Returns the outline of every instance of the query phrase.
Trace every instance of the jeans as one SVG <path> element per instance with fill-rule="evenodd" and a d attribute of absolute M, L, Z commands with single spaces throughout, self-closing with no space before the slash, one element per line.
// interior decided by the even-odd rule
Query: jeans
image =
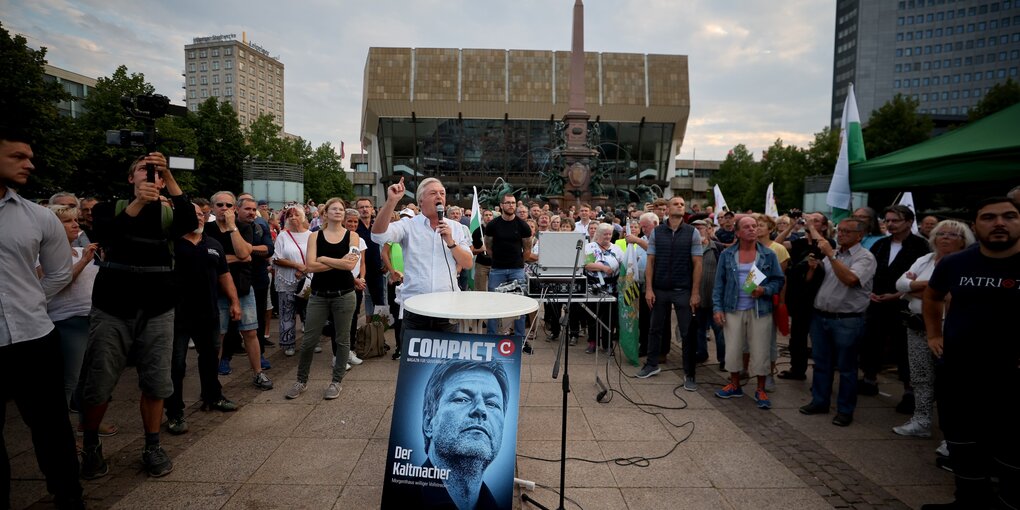
<path fill-rule="evenodd" d="M 218 318 L 211 315 L 205 318 L 182 314 L 178 316 L 175 325 L 173 351 L 171 365 L 171 376 L 174 392 L 170 397 L 164 400 L 164 406 L 168 417 L 182 417 L 185 406 L 183 400 L 183 383 L 186 372 L 186 361 L 188 350 L 188 339 L 193 340 L 198 357 L 198 371 L 201 389 L 201 401 L 209 405 L 223 398 L 221 385 L 218 378 L 217 363 L 219 348 Z"/>
<path fill-rule="evenodd" d="M 811 327 L 813 315 L 813 309 L 802 305 L 798 306 L 788 302 L 788 306 L 791 319 L 791 331 L 789 341 L 789 349 L 791 360 L 791 365 L 789 372 L 800 375 L 805 375 L 807 370 L 809 353 L 808 344 L 808 338 Z"/>
<path fill-rule="evenodd" d="M 687 375 L 693 377 L 696 364 L 697 341 L 694 335 L 689 334 L 690 325 L 692 318 L 690 303 L 691 291 L 686 289 L 678 290 L 670 290 L 654 289 L 655 302 L 652 308 L 649 337 L 648 353 L 645 364 L 654 367 L 658 366 L 659 354 L 669 351 L 662 346 L 662 338 L 668 338 L 667 333 L 671 328 L 669 317 L 670 308 L 674 309 L 681 338 L 683 354 L 683 365 Z"/>
<path fill-rule="evenodd" d="M 826 318 L 815 312 L 811 325 L 812 355 L 814 363 L 812 386 L 812 405 L 828 408 L 830 404 L 833 384 L 833 371 L 838 370 L 840 374 L 839 388 L 837 396 L 837 413 L 852 415 L 855 409 L 857 401 L 858 369 L 858 352 L 865 321 L 864 317 L 836 318 Z"/>
<path fill-rule="evenodd" d="M 723 332 L 723 327 L 715 323 L 711 307 L 703 308 L 699 307 L 698 312 L 698 335 L 697 333 L 698 346 L 697 350 L 699 357 L 707 357 L 708 353 L 708 331 L 710 327 L 714 336 L 716 351 L 716 359 L 721 363 L 725 363 L 725 336 Z"/>
<path fill-rule="evenodd" d="M 318 345 L 322 330 L 328 316 L 332 316 L 332 322 L 336 326 L 337 361 L 333 366 L 332 382 L 340 383 L 346 371 L 346 361 L 349 357 L 350 343 L 349 329 L 345 327 L 350 321 L 355 311 L 356 297 L 353 291 L 338 297 L 323 297 L 312 295 L 308 301 L 307 312 L 307 321 L 304 326 L 297 377 L 298 382 L 307 383 L 310 369 L 314 354 L 314 348 Z"/>
<path fill-rule="evenodd" d="M 365 311 L 367 317 L 374 315 L 376 306 L 383 307 L 387 305 L 386 298 L 388 296 L 383 295 L 386 291 L 384 287 L 383 274 L 379 273 L 369 274 L 364 275 L 367 286 L 364 297 Z M 378 296 L 379 302 L 375 302 L 372 296 L 372 292 L 377 292 Z M 373 290 L 374 286 L 378 286 L 380 290 Z"/>
<path fill-rule="evenodd" d="M 525 272 L 523 268 L 491 268 L 488 278 L 488 291 L 494 291 L 500 285 L 513 280 L 518 280 L 523 286 L 526 282 Z M 514 335 L 526 336 L 525 321 L 525 316 L 520 316 L 514 320 Z M 487 334 L 497 334 L 497 319 L 489 319 L 487 322 Z"/>
<path fill-rule="evenodd" d="M 87 315 L 70 317 L 53 323 L 60 336 L 60 346 L 63 357 L 63 364 L 65 399 L 69 405 L 73 400 L 77 405 L 77 396 L 75 392 L 78 383 L 88 341 L 89 319 Z M 80 409 L 80 405 L 74 407 Z"/>
<path fill-rule="evenodd" d="M 459 331 L 459 324 L 450 319 L 425 316 L 421 315 L 405 310 L 402 325 L 402 332 L 408 330 L 437 331 L 455 333 Z M 402 340 L 398 340 L 402 344 Z"/>

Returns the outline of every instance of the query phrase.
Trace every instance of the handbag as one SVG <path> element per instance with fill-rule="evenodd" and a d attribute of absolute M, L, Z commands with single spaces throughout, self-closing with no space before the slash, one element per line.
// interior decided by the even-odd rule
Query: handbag
<path fill-rule="evenodd" d="M 305 274 L 298 283 L 298 289 L 295 293 L 296 296 L 303 299 L 308 299 L 311 294 L 311 283 L 312 275 Z M 290 231 L 286 231 L 288 235 L 292 240 L 292 241 L 298 249 L 302 259 L 302 264 L 307 264 L 302 250 L 299 243 L 296 240 Z"/>

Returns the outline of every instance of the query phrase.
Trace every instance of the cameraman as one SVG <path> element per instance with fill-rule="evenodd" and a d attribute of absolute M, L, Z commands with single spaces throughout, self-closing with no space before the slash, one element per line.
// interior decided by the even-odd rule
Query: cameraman
<path fill-rule="evenodd" d="M 136 159 L 129 168 L 128 182 L 133 185 L 133 199 L 99 203 L 93 211 L 94 235 L 104 254 L 94 286 L 88 345 L 79 382 L 81 397 L 84 435 L 81 476 L 86 479 L 94 479 L 108 474 L 108 466 L 103 456 L 98 429 L 105 413 L 113 390 L 126 365 L 136 365 L 141 393 L 140 408 L 145 435 L 142 463 L 149 476 L 160 477 L 172 472 L 173 464 L 160 445 L 159 431 L 164 399 L 172 395 L 171 366 L 173 338 L 174 312 L 177 296 L 173 271 L 172 241 L 198 228 L 198 221 L 194 209 L 172 175 L 162 154 L 155 152 Z M 160 190 L 166 186 L 173 208 L 161 205 Z M 154 181 L 147 180 L 147 164 L 154 167 Z M 183 213 L 174 215 L 174 209 Z"/>

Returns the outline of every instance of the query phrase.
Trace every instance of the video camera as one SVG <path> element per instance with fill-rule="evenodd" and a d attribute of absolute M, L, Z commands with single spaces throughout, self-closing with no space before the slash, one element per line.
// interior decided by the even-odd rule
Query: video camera
<path fill-rule="evenodd" d="M 163 95 L 155 94 L 144 94 L 133 97 L 127 96 L 121 97 L 121 105 L 130 116 L 141 121 L 145 127 L 141 132 L 129 129 L 107 130 L 107 145 L 125 148 L 138 147 L 144 147 L 147 154 L 154 152 L 158 143 L 165 141 L 159 137 L 155 125 L 155 121 L 168 115 L 179 116 L 185 116 L 187 111 L 185 107 L 171 104 L 169 98 Z M 179 170 L 194 170 L 194 158 L 168 156 L 168 168 Z M 154 182 L 154 169 L 150 166 L 148 170 L 148 178 L 149 182 Z"/>

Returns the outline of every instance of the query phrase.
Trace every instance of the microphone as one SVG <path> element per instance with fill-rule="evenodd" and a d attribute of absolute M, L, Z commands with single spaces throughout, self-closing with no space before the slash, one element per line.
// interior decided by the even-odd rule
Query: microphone
<path fill-rule="evenodd" d="M 584 240 L 582 239 L 580 239 L 577 241 L 576 250 L 580 250 L 583 248 Z"/>
<path fill-rule="evenodd" d="M 436 207 L 436 209 L 439 220 L 443 220 L 445 215 L 445 209 L 444 205 L 440 202 L 437 202 Z"/>

